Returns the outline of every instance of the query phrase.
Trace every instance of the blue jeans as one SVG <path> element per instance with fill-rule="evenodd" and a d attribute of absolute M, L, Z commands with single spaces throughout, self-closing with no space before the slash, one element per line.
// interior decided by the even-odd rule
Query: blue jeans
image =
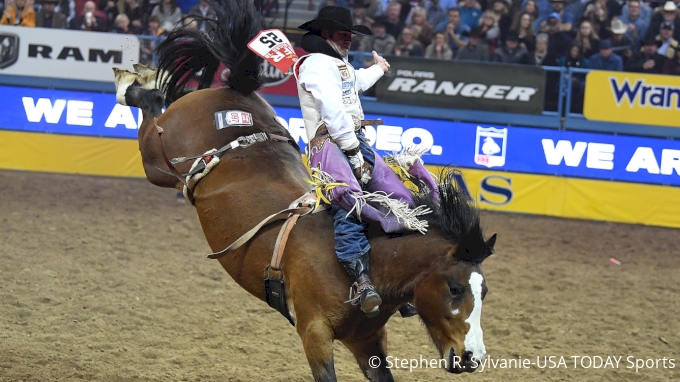
<path fill-rule="evenodd" d="M 330 212 L 333 216 L 336 242 L 335 246 L 337 258 L 343 262 L 349 262 L 364 255 L 370 250 L 370 246 L 366 237 L 366 229 L 365 224 L 361 223 L 354 215 L 347 216 L 348 211 L 334 204 L 331 207 Z M 365 160 L 373 165 L 375 161 L 374 153 L 370 146 L 366 141 L 363 133 L 356 133 L 360 143 L 360 150 Z M 349 166 L 349 158 L 347 162 Z"/>

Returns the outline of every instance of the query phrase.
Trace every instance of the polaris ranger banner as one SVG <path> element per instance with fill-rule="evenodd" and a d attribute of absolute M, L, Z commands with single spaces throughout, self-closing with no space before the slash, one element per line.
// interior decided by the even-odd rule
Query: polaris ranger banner
<path fill-rule="evenodd" d="M 376 93 L 378 100 L 382 102 L 458 109 L 479 110 L 528 114 L 541 114 L 543 110 L 546 76 L 544 70 L 539 67 L 520 65 L 508 65 L 474 62 L 448 61 L 410 58 L 393 57 L 389 59 L 391 69 L 377 84 Z"/>

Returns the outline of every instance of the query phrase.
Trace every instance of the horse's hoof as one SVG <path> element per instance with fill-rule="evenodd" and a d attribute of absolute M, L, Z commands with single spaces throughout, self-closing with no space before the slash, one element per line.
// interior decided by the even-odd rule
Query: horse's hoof
<path fill-rule="evenodd" d="M 400 314 L 402 318 L 406 318 L 414 316 L 418 314 L 416 308 L 410 303 L 406 303 L 401 306 L 398 308 Z"/>

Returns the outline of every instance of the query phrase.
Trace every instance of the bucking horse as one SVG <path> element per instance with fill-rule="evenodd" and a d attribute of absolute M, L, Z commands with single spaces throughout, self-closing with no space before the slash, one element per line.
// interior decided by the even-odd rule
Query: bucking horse
<path fill-rule="evenodd" d="M 224 0 L 211 3 L 217 14 L 217 21 L 212 21 L 214 33 L 209 36 L 197 30 L 183 29 L 172 32 L 157 49 L 160 59 L 157 70 L 138 66 L 134 72 L 116 68 L 117 101 L 122 104 L 142 108 L 144 118 L 137 134 L 146 178 L 156 186 L 181 189 L 195 207 L 208 244 L 221 265 L 240 286 L 259 299 L 271 303 L 278 298 L 284 298 L 277 307 L 294 326 L 301 339 L 315 381 L 336 381 L 332 343 L 338 339 L 353 353 L 364 375 L 371 381 L 393 381 L 387 361 L 387 338 L 386 323 L 403 303 L 412 302 L 444 362 L 443 366 L 449 373 L 473 372 L 486 354 L 480 321 L 483 301 L 487 291 L 481 264 L 493 251 L 496 234 L 485 240 L 476 205 L 456 184 L 457 169 L 447 168 L 439 175 L 437 199 L 414 188 L 416 204 L 431 209 L 424 217 L 430 225 L 426 233 L 385 235 L 378 226 L 367 225 L 372 253 L 370 260 L 371 277 L 383 301 L 377 316 L 369 318 L 355 306 L 346 302 L 351 280 L 335 256 L 333 220 L 321 205 L 316 206 L 310 174 L 302 159 L 300 149 L 287 130 L 278 122 L 273 108 L 254 92 L 262 85 L 259 75 L 262 59 L 248 49 L 247 45 L 263 27 L 262 19 L 249 0 Z M 222 88 L 207 88 L 221 62 L 231 71 Z M 233 112 L 236 123 L 221 125 L 215 121 L 215 114 Z M 205 89 L 187 91 L 184 84 L 197 76 Z M 299 218 L 293 224 L 278 218 L 292 216 Z M 300 196 L 312 195 L 311 204 Z"/>

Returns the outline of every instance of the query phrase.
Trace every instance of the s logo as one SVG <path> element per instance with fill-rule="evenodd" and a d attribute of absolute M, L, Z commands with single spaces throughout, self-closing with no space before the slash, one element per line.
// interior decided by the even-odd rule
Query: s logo
<path fill-rule="evenodd" d="M 512 184 L 512 179 L 508 177 L 504 177 L 496 175 L 488 176 L 483 179 L 480 185 L 481 188 L 479 197 L 481 203 L 485 203 L 494 206 L 502 206 L 507 204 L 513 199 Z"/>

